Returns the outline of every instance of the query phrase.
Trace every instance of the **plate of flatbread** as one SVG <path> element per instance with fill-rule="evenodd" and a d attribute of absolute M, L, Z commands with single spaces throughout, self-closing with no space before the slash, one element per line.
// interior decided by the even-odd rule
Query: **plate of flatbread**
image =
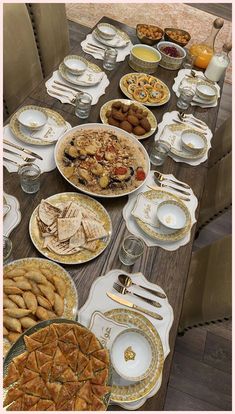
<path fill-rule="evenodd" d="M 110 242 L 112 231 L 112 225 L 110 217 L 107 211 L 100 203 L 88 196 L 70 192 L 54 194 L 53 196 L 41 201 L 32 214 L 29 225 L 29 231 L 32 242 L 41 254 L 54 261 L 65 264 L 80 264 L 92 260 L 103 252 Z"/>

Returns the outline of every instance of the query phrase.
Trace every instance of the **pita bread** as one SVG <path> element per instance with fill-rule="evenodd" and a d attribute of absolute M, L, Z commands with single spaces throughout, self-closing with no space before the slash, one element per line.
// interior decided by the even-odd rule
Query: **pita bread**
<path fill-rule="evenodd" d="M 69 218 L 58 218 L 57 222 L 58 236 L 58 240 L 60 241 L 64 241 L 68 240 L 76 233 L 79 228 L 81 224 L 82 217 L 80 213 L 77 217 Z"/>
<path fill-rule="evenodd" d="M 89 219 L 94 220 L 98 222 L 102 223 L 102 222 L 97 214 L 93 211 L 87 207 L 85 207 L 81 205 L 80 207 L 80 211 L 82 214 L 82 216 L 85 220 L 86 218 Z"/>
<path fill-rule="evenodd" d="M 82 249 L 78 248 L 73 248 L 69 247 L 69 243 L 68 241 L 64 242 L 59 242 L 54 238 L 49 241 L 48 242 L 47 247 L 50 251 L 59 255 L 68 255 L 73 254 L 80 251 Z"/>
<path fill-rule="evenodd" d="M 93 240 L 95 241 L 91 241 L 86 243 L 82 246 L 83 248 L 92 252 L 95 252 L 97 250 L 98 246 L 97 240 Z"/>
<path fill-rule="evenodd" d="M 76 217 L 80 215 L 81 215 L 80 209 L 80 205 L 72 201 L 69 205 L 66 206 L 62 214 L 63 218 L 71 218 Z"/>
<path fill-rule="evenodd" d="M 80 226 L 80 227 L 75 234 L 71 237 L 69 241 L 69 245 L 71 248 L 74 247 L 82 247 L 86 242 L 85 232 L 84 231 L 82 226 Z"/>
<path fill-rule="evenodd" d="M 57 207 L 44 200 L 42 200 L 39 206 L 38 213 L 40 219 L 45 225 L 50 226 L 61 213 L 61 210 Z"/>
<path fill-rule="evenodd" d="M 102 224 L 94 220 L 86 219 L 82 219 L 82 223 L 85 233 L 87 241 L 91 241 L 99 239 L 107 236 L 107 233 Z"/>

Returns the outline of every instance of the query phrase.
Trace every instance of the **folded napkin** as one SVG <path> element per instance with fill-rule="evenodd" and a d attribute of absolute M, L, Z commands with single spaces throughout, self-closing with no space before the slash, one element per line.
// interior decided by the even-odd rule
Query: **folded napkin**
<path fill-rule="evenodd" d="M 196 90 L 196 79 L 194 84 L 192 79 L 189 78 L 185 75 L 190 75 L 191 71 L 190 69 L 180 69 L 177 76 L 174 80 L 175 81 L 172 88 L 178 98 L 180 95 L 179 88 L 180 84 L 187 85 L 191 87 Z M 191 106 L 198 106 L 204 108 L 216 107 L 218 103 L 218 100 L 220 96 L 220 86 L 216 83 L 214 83 L 214 85 L 217 90 L 217 97 L 218 98 L 213 101 L 209 102 L 204 101 L 199 98 L 195 96 L 195 97 L 191 103 Z M 198 76 L 202 77 L 206 80 L 205 76 L 204 76 L 203 72 L 194 70 L 195 74 Z M 198 81 L 200 80 L 199 78 Z"/>
<path fill-rule="evenodd" d="M 39 130 L 32 133 L 31 136 L 31 137 L 45 141 L 54 142 L 56 142 L 61 135 L 67 130 L 67 125 L 60 126 L 52 125 L 49 121 L 47 124 L 43 126 L 43 128 Z"/>
<path fill-rule="evenodd" d="M 83 51 L 91 55 L 95 58 L 98 59 L 103 60 L 104 56 L 104 51 L 100 49 L 101 50 L 96 50 L 87 44 L 89 43 L 95 45 L 104 49 L 107 47 L 112 47 L 110 46 L 106 46 L 102 44 L 94 38 L 92 34 L 88 34 L 86 38 L 81 44 Z M 120 62 L 125 60 L 126 56 L 128 56 L 133 45 L 130 41 L 128 44 L 122 48 L 118 48 L 116 49 L 118 53 L 117 56 L 117 62 Z"/>
<path fill-rule="evenodd" d="M 107 76 L 104 72 L 97 73 L 96 75 L 102 75 L 101 81 L 97 84 L 93 86 L 79 86 L 71 83 L 65 80 L 60 74 L 58 70 L 53 73 L 51 78 L 45 83 L 47 89 L 47 93 L 51 96 L 58 99 L 62 103 L 67 103 L 71 104 L 71 100 L 76 96 L 76 92 L 74 89 L 88 93 L 92 96 L 92 105 L 96 104 L 101 96 L 105 93 L 105 90 L 110 83 Z M 54 84 L 54 80 L 64 84 L 64 86 Z M 68 90 L 60 90 L 64 89 L 68 88 Z M 54 90 L 53 85 L 56 86 Z M 69 88 L 73 88 L 70 90 L 69 92 Z M 57 90 L 56 88 L 61 88 Z"/>
<path fill-rule="evenodd" d="M 54 158 L 54 145 L 47 146 L 43 146 L 33 145 L 27 144 L 17 139 L 13 134 L 10 129 L 9 124 L 4 127 L 3 132 L 3 138 L 11 142 L 26 149 L 35 152 L 43 158 L 43 160 L 35 159 L 34 164 L 39 166 L 42 172 L 48 172 L 54 170 L 56 166 Z M 13 160 L 19 164 L 24 164 L 24 160 L 17 156 L 3 152 L 4 156 L 9 159 Z M 7 168 L 8 172 L 17 172 L 19 167 L 3 160 L 3 165 Z M 6 144 L 4 144 L 4 147 L 16 153 L 20 154 L 25 157 L 34 157 L 29 155 Z M 68 129 L 72 128 L 70 124 L 66 122 L 67 128 Z"/>

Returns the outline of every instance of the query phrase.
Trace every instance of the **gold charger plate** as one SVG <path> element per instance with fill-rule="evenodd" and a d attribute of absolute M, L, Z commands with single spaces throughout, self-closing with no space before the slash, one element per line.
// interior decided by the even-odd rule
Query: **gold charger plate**
<path fill-rule="evenodd" d="M 157 125 L 157 121 L 155 117 L 151 111 L 139 102 L 126 99 L 114 99 L 107 102 L 101 107 L 100 112 L 100 117 L 103 124 L 105 124 L 109 125 L 108 120 L 106 114 L 108 110 L 111 110 L 112 104 L 116 102 L 120 102 L 129 106 L 130 105 L 134 103 L 139 108 L 147 112 L 148 112 L 148 114 L 147 118 L 151 126 L 151 130 L 150 131 L 145 133 L 144 135 L 138 136 L 133 133 L 131 133 L 136 139 L 141 140 L 145 139 L 149 137 L 156 131 Z"/>
<path fill-rule="evenodd" d="M 157 240 L 174 242 L 179 240 L 183 238 L 190 230 L 191 226 L 191 216 L 189 211 L 185 204 L 175 195 L 161 190 L 151 190 L 143 193 L 147 199 L 152 200 L 158 199 L 162 201 L 169 200 L 174 200 L 176 204 L 182 208 L 185 213 L 186 217 L 186 224 L 184 228 L 179 230 L 173 231 L 165 228 L 161 225 L 160 227 L 161 231 L 157 227 L 153 227 L 138 218 L 135 218 L 136 222 L 141 229 L 149 236 Z"/>
<path fill-rule="evenodd" d="M 166 96 L 160 102 L 156 103 L 152 103 L 148 101 L 144 102 L 138 102 L 145 106 L 157 107 L 163 105 L 169 101 L 171 96 L 170 90 L 166 84 L 158 78 L 153 76 L 154 75 L 149 75 L 144 73 L 140 73 L 134 72 L 136 73 L 130 73 L 123 76 L 120 80 L 119 85 L 121 90 L 129 99 L 137 101 L 133 97 L 131 93 L 130 93 L 125 85 L 126 80 L 129 78 L 133 77 L 137 79 L 140 77 L 150 77 L 157 81 L 164 89 L 166 93 Z"/>
<path fill-rule="evenodd" d="M 90 87 L 94 86 L 99 82 L 91 84 L 86 83 L 79 81 L 79 77 L 80 79 L 81 75 L 75 75 L 70 72 L 66 67 L 63 62 L 59 65 L 59 74 L 67 81 L 73 84 L 80 86 Z M 97 65 L 91 62 L 80 56 L 79 55 L 79 59 L 85 63 L 86 63 L 88 69 L 91 71 L 95 73 L 99 73 L 102 72 L 101 68 Z"/>
<path fill-rule="evenodd" d="M 66 126 L 66 122 L 62 116 L 60 114 L 53 110 L 48 108 L 41 107 L 33 105 L 28 105 L 30 106 L 25 106 L 21 108 L 15 113 L 12 116 L 9 124 L 11 132 L 16 136 L 19 140 L 32 145 L 45 146 L 51 145 L 55 143 L 55 141 L 51 142 L 38 139 L 31 137 L 31 132 L 20 124 L 17 118 L 22 111 L 28 109 L 33 109 L 46 111 L 49 118 L 58 126 Z"/>
<path fill-rule="evenodd" d="M 7 354 L 4 360 L 3 369 L 3 376 L 7 375 L 7 370 L 9 365 L 13 359 L 22 353 L 26 351 L 24 340 L 24 335 L 29 336 L 38 331 L 54 323 L 59 323 L 74 324 L 84 327 L 84 326 L 77 322 L 70 319 L 64 318 L 57 318 L 59 319 L 48 320 L 39 322 L 38 324 L 24 332 L 15 343 L 11 348 Z M 109 404 L 111 392 L 106 393 L 102 399 L 107 410 Z M 109 364 L 109 372 L 108 379 L 106 385 L 111 385 L 111 364 Z M 3 397 L 5 398 L 7 392 L 10 387 L 3 389 Z M 101 343 L 102 349 L 103 347 Z"/>
<path fill-rule="evenodd" d="M 19 265 L 23 268 L 25 264 L 32 264 L 38 267 L 42 266 L 47 268 L 52 271 L 57 275 L 61 277 L 65 283 L 67 287 L 67 292 L 64 301 L 65 305 L 64 312 L 62 316 L 64 318 L 71 319 L 75 320 L 76 318 L 78 306 L 78 299 L 77 290 L 73 280 L 68 272 L 59 265 L 46 259 L 40 258 L 26 258 L 22 259 L 16 260 L 4 266 L 4 271 L 12 270 Z M 4 340 L 4 357 L 12 345 L 5 337 Z"/>
<path fill-rule="evenodd" d="M 119 403 L 127 403 L 137 401 L 147 395 L 153 389 L 161 374 L 163 369 L 164 359 L 163 347 L 162 344 L 161 339 L 157 331 L 150 321 L 144 316 L 137 312 L 121 308 L 119 309 L 113 309 L 104 313 L 105 316 L 110 318 L 119 323 L 124 323 L 130 326 L 138 329 L 145 333 L 149 337 L 151 338 L 157 352 L 157 362 L 156 366 L 152 367 L 151 372 L 145 379 L 132 383 L 128 383 L 125 385 L 118 385 L 114 384 L 114 377 L 113 380 L 111 395 L 111 401 Z"/>
<path fill-rule="evenodd" d="M 208 145 L 207 140 L 204 134 L 195 129 L 195 131 L 203 140 L 205 145 L 203 149 L 197 153 L 196 154 L 192 153 L 191 153 L 183 148 L 180 150 L 174 147 L 174 142 L 172 145 L 170 151 L 173 154 L 181 158 L 186 159 L 190 159 L 195 160 L 204 156 L 208 150 Z M 167 127 L 173 132 L 182 132 L 185 130 L 189 129 L 189 126 L 189 125 L 184 126 L 186 125 L 180 124 L 182 125 L 177 125 L 173 123 Z M 193 126 L 190 129 L 194 130 Z M 175 138 L 180 140 L 180 137 Z"/>
<path fill-rule="evenodd" d="M 112 230 L 112 223 L 109 215 L 105 208 L 97 201 L 88 196 L 72 192 L 66 192 L 64 193 L 59 193 L 47 198 L 46 201 L 50 202 L 51 204 L 56 205 L 62 203 L 73 201 L 79 203 L 84 207 L 88 207 L 96 213 L 99 217 L 103 224 L 106 231 L 107 231 L 108 235 L 105 239 L 98 240 L 98 247 L 96 252 L 91 252 L 87 250 L 83 250 L 79 252 L 69 255 L 65 255 L 65 256 L 54 253 L 43 247 L 44 239 L 40 235 L 39 229 L 37 223 L 37 218 L 38 205 L 33 212 L 30 219 L 29 226 L 29 231 L 30 237 L 33 243 L 36 248 L 41 254 L 54 261 L 59 263 L 66 264 L 78 264 L 85 263 L 95 258 L 101 254 L 106 248 L 111 240 Z"/>
<path fill-rule="evenodd" d="M 121 46 L 113 46 L 114 47 L 125 47 L 128 42 L 130 42 L 130 39 L 128 35 L 124 32 L 112 25 L 108 23 L 102 23 L 103 26 L 109 27 L 113 29 L 115 29 L 116 32 L 119 37 L 126 42 L 126 44 Z M 103 39 L 98 33 L 98 32 L 97 28 L 95 28 L 92 33 L 93 37 L 99 42 L 102 44 L 112 47 L 112 46 L 110 46 L 110 41 L 108 40 Z M 113 44 L 112 42 L 111 40 L 111 44 Z"/>

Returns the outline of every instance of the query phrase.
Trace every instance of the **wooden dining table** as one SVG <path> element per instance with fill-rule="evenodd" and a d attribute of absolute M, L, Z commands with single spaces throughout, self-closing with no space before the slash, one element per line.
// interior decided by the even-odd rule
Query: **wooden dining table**
<path fill-rule="evenodd" d="M 77 287 L 79 302 L 79 308 L 86 302 L 92 283 L 100 276 L 105 274 L 112 269 L 122 269 L 131 273 L 142 272 L 148 280 L 161 286 L 166 293 L 174 313 L 174 321 L 170 333 L 169 342 L 171 351 L 164 363 L 162 383 L 160 390 L 142 406 L 140 410 L 163 410 L 171 367 L 185 287 L 189 270 L 196 225 L 191 230 L 191 237 L 189 243 L 174 251 L 167 251 L 160 247 L 146 247 L 143 256 L 132 266 L 125 266 L 119 261 L 118 254 L 123 239 L 129 234 L 122 214 L 122 210 L 128 200 L 127 196 L 117 198 L 111 199 L 100 198 L 98 199 L 107 210 L 112 220 L 113 230 L 111 241 L 107 248 L 100 256 L 85 264 L 64 266 L 69 272 Z M 42 173 L 40 190 L 35 194 L 27 194 L 22 191 L 17 173 L 9 173 L 4 167 L 4 192 L 13 195 L 19 200 L 22 217 L 21 222 L 10 235 L 13 245 L 13 258 L 18 259 L 28 257 L 36 257 L 40 256 L 30 239 L 29 232 L 29 220 L 33 211 L 37 207 L 41 200 L 57 193 L 75 191 L 73 187 L 63 178 L 57 169 L 47 173 Z M 101 122 L 99 115 L 101 106 L 106 102 L 115 98 L 124 98 L 119 86 L 119 80 L 125 74 L 134 71 L 128 66 L 128 56 L 123 62 L 117 63 L 115 69 L 111 71 L 106 71 L 110 83 L 105 92 L 100 98 L 97 104 L 92 107 L 89 118 L 82 120 L 75 116 L 73 105 L 63 104 L 46 93 L 45 80 L 26 98 L 22 105 L 37 105 L 50 108 L 59 112 L 73 127 L 81 124 Z M 198 199 L 197 218 L 200 207 L 200 202 L 207 173 L 207 162 L 194 167 L 183 162 L 176 162 L 168 156 L 163 166 L 158 168 L 162 173 L 172 173 L 180 180 L 190 185 Z M 171 97 L 168 103 L 159 107 L 151 108 L 159 124 L 164 114 L 177 109 L 176 105 L 177 97 L 171 89 L 178 71 L 171 71 L 158 67 L 155 75 L 167 84 L 171 92 Z M 70 23 L 71 39 L 71 53 L 84 56 L 88 60 L 102 66 L 102 62 L 83 52 L 80 43 L 93 30 L 75 23 Z M 198 118 L 206 122 L 213 133 L 215 129 L 219 106 L 219 102 L 216 107 L 205 109 L 195 106 L 189 108 L 188 113 L 192 113 Z M 134 44 L 139 43 L 135 29 L 104 16 L 100 21 L 113 24 L 128 34 Z M 153 135 L 142 142 L 149 153 L 153 142 Z M 111 410 L 121 409 L 116 406 L 110 406 Z M 222 90 L 223 80 L 220 84 Z M 33 147 L 35 152 L 38 147 Z"/>

